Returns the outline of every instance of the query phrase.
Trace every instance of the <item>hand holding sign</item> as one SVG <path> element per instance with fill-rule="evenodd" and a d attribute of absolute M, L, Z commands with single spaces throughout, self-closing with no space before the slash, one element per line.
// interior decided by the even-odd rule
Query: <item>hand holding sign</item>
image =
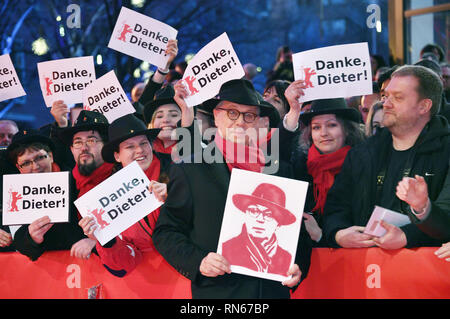
<path fill-rule="evenodd" d="M 12 238 L 11 234 L 7 232 L 0 229 L 0 247 L 5 247 L 9 246 L 12 242 Z"/>
<path fill-rule="evenodd" d="M 305 81 L 303 80 L 298 80 L 293 82 L 292 82 L 285 91 L 285 96 L 288 102 L 291 109 L 294 109 L 300 112 L 302 104 L 298 100 L 303 96 L 305 95 L 304 90 L 306 87 Z"/>
<path fill-rule="evenodd" d="M 166 64 L 165 70 L 168 70 L 171 64 L 175 59 L 177 55 L 178 51 L 178 47 L 177 44 L 178 40 L 174 39 L 168 41 L 167 47 L 165 51 L 165 55 L 169 56 L 169 57 Z"/>
<path fill-rule="evenodd" d="M 31 223 L 28 227 L 28 231 L 30 235 L 30 236 L 36 244 L 40 244 L 44 241 L 44 236 L 47 232 L 53 225 L 54 224 L 50 223 L 50 219 L 47 215 L 38 219 Z"/>
<path fill-rule="evenodd" d="M 68 122 L 67 115 L 69 111 L 69 107 L 65 104 L 63 100 L 58 100 L 54 102 L 53 103 L 50 112 L 55 119 L 58 125 L 58 127 L 63 128 L 68 126 Z"/>
<path fill-rule="evenodd" d="M 84 109 L 101 113 L 108 119 L 109 123 L 111 123 L 116 119 L 127 114 L 134 113 L 135 109 L 127 97 L 123 89 L 114 72 L 115 71 L 111 71 L 96 80 L 83 91 L 83 101 Z"/>
<path fill-rule="evenodd" d="M 135 160 L 134 161 L 114 174 L 78 199 L 74 203 L 83 217 L 79 224 L 87 236 L 92 239 L 98 240 L 102 246 L 143 218 L 153 212 L 163 204 L 156 199 L 155 194 L 150 194 L 149 189 L 150 181 Z M 166 193 L 159 184 L 155 192 L 162 196 Z"/>
<path fill-rule="evenodd" d="M 94 235 L 94 232 L 97 228 L 98 227 L 95 222 L 94 217 L 89 216 L 85 216 L 87 217 L 83 217 L 79 222 L 79 226 L 83 229 L 84 234 L 89 238 L 95 241 L 97 241 L 97 239 Z"/>

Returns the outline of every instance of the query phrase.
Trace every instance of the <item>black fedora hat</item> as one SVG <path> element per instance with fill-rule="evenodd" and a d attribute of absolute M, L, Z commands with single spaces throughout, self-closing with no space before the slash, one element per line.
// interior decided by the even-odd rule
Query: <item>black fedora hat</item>
<path fill-rule="evenodd" d="M 114 152 L 120 143 L 132 137 L 140 135 L 146 135 L 151 142 L 160 133 L 160 129 L 147 129 L 144 123 L 138 118 L 133 114 L 128 114 L 113 121 L 109 126 L 108 130 L 109 140 L 103 147 L 101 153 L 104 161 L 111 163 L 115 163 Z"/>
<path fill-rule="evenodd" d="M 15 149 L 22 145 L 29 145 L 33 143 L 39 143 L 43 144 L 48 145 L 53 153 L 55 150 L 55 146 L 51 139 L 37 130 L 31 129 L 27 129 L 25 130 L 21 130 L 14 135 L 12 139 L 11 144 L 7 147 L 6 152 L 7 157 L 9 158 L 11 152 Z"/>
<path fill-rule="evenodd" d="M 156 92 L 153 100 L 149 102 L 144 105 L 143 115 L 144 121 L 147 126 L 151 122 L 153 114 L 159 106 L 167 104 L 173 104 L 177 105 L 174 99 L 175 93 L 174 89 L 172 85 L 168 84 L 160 89 Z"/>
<path fill-rule="evenodd" d="M 245 105 L 256 106 L 260 108 L 260 117 L 269 117 L 271 128 L 277 127 L 280 120 L 279 114 L 276 108 L 268 102 L 265 102 L 260 93 L 255 90 L 253 85 L 250 81 L 243 79 L 237 79 L 235 80 L 231 80 L 223 84 L 220 89 L 219 93 L 215 98 L 205 101 L 202 105 L 202 109 L 208 112 L 212 112 L 219 102 L 223 101 L 227 101 Z"/>
<path fill-rule="evenodd" d="M 107 118 L 102 114 L 98 112 L 94 111 L 82 110 L 76 120 L 73 126 L 60 130 L 58 135 L 60 139 L 63 143 L 67 145 L 71 145 L 73 137 L 76 133 L 83 131 L 87 131 L 94 130 L 104 135 L 107 135 L 108 129 L 109 124 Z"/>
<path fill-rule="evenodd" d="M 286 203 L 286 195 L 282 189 L 275 185 L 266 183 L 262 183 L 257 186 L 251 195 L 241 194 L 236 194 L 232 196 L 233 204 L 240 210 L 245 213 L 249 205 L 254 204 L 259 204 L 269 208 L 273 215 L 273 218 L 281 225 L 289 225 L 296 221 L 296 217 L 285 207 Z"/>
<path fill-rule="evenodd" d="M 310 111 L 301 114 L 300 118 L 304 125 L 308 125 L 313 117 L 318 115 L 329 114 L 334 114 L 338 116 L 358 123 L 362 123 L 362 118 L 360 112 L 353 108 L 348 107 L 344 98 L 335 98 L 331 99 L 323 99 L 315 100 L 311 103 L 311 107 Z"/>

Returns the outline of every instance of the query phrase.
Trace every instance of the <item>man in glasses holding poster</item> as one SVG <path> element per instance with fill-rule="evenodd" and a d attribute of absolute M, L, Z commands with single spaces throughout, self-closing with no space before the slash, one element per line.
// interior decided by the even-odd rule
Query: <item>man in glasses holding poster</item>
<path fill-rule="evenodd" d="M 282 283 L 266 279 L 231 273 L 229 260 L 216 252 L 218 245 L 232 168 L 236 168 L 261 173 L 267 172 L 266 160 L 258 142 L 258 134 L 248 134 L 261 129 L 276 128 L 280 120 L 279 114 L 273 106 L 263 100 L 248 80 L 240 79 L 226 82 L 221 87 L 217 98 L 211 99 L 203 103 L 203 107 L 212 112 L 218 129 L 214 139 L 202 152 L 200 162 L 194 153 L 194 163 L 187 162 L 172 165 L 169 173 L 168 196 L 157 222 L 153 235 L 153 240 L 156 248 L 167 261 L 179 272 L 191 280 L 192 298 L 218 298 L 222 299 L 237 298 L 290 298 L 290 288 L 295 288 L 306 276 L 309 268 L 311 251 L 311 240 L 304 227 L 301 228 L 294 264 L 283 275 L 292 277 Z M 292 170 L 289 164 L 279 159 L 272 160 L 272 164 L 277 166 L 274 175 L 285 177 L 292 177 Z"/>

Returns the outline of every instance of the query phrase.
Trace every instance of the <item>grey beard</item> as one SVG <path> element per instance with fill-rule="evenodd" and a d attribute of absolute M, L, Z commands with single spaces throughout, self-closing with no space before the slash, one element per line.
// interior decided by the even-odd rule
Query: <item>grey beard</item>
<path fill-rule="evenodd" d="M 95 161 L 90 162 L 92 163 L 86 164 L 78 164 L 78 169 L 80 174 L 84 176 L 89 176 L 94 172 L 97 167 Z"/>

